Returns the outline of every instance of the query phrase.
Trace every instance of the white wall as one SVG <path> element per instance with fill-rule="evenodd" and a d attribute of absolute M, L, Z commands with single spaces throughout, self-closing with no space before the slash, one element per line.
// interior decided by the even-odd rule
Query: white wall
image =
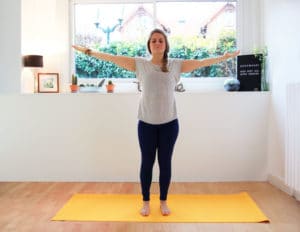
<path fill-rule="evenodd" d="M 264 0 L 264 12 L 265 30 L 264 32 L 265 42 L 268 47 L 269 52 L 268 61 L 268 76 L 271 77 L 271 88 L 272 90 L 269 137 L 269 146 L 268 151 L 269 159 L 269 173 L 280 180 L 284 181 L 285 175 L 285 131 L 286 109 L 285 99 L 286 97 L 286 87 L 289 82 L 300 82 L 299 68 L 300 60 L 300 34 L 298 22 L 300 21 L 300 1 L 288 0 Z"/>
<path fill-rule="evenodd" d="M 22 0 L 22 55 L 35 54 L 43 55 L 44 61 L 44 68 L 38 71 L 43 72 L 55 72 L 59 73 L 61 86 L 64 87 L 64 83 L 68 83 L 70 80 L 70 47 L 71 47 L 69 35 L 70 28 L 69 25 L 69 0 Z"/>
<path fill-rule="evenodd" d="M 137 135 L 137 110 L 139 95 L 134 93 L 120 94 L 59 94 L 21 95 L 5 95 L 0 97 L 1 112 L 0 117 L 0 138 L 1 142 L 0 151 L 0 181 L 138 181 L 138 176 L 140 157 Z M 255 92 L 233 93 L 225 92 L 187 93 L 176 94 L 180 124 L 180 132 L 174 153 L 173 172 L 173 181 L 217 181 L 266 180 L 267 148 L 267 125 L 269 96 L 267 92 Z M 157 182 L 157 166 L 154 178 Z"/>
<path fill-rule="evenodd" d="M 20 93 L 20 85 L 21 63 L 21 24 L 21 4 L 20 0 L 13 0 L 9 1 L 0 1 L 0 29 L 1 33 L 0 44 L 0 93 Z"/>
<path fill-rule="evenodd" d="M 0 104 L 1 108 L 0 119 L 0 181 L 17 180 L 138 180 L 139 154 L 136 137 L 136 110 L 138 98 L 135 94 L 96 95 L 92 94 L 52 94 L 20 95 L 20 63 L 21 59 L 20 16 L 20 5 L 24 6 L 23 16 L 30 14 L 29 18 L 25 17 L 23 30 L 22 53 L 45 52 L 45 71 L 58 71 L 63 79 L 68 80 L 68 48 L 68 18 L 67 1 L 39 0 L 9 0 L 0 2 L 0 29 L 6 32 L 0 39 L 1 51 L 0 55 L 1 73 L 5 65 L 5 79 L 0 79 Z M 177 97 L 181 126 L 181 130 L 174 157 L 174 180 L 199 181 L 266 180 L 266 161 L 268 101 L 268 93 L 246 93 L 204 92 L 202 93 L 185 93 Z M 28 28 L 31 22 L 35 25 L 35 29 Z M 253 28 L 245 33 L 254 33 Z M 115 166 L 117 158 L 119 163 Z"/>

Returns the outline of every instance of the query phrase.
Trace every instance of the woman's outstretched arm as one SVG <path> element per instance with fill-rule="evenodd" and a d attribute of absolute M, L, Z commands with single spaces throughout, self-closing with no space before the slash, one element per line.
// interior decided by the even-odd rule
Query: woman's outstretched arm
<path fill-rule="evenodd" d="M 92 50 L 88 48 L 76 45 L 71 46 L 76 50 L 81 52 L 87 55 L 103 60 L 115 63 L 117 65 L 125 69 L 133 72 L 136 70 L 135 63 L 135 59 L 132 57 L 125 56 L 113 55 Z"/>
<path fill-rule="evenodd" d="M 226 60 L 232 58 L 236 57 L 240 52 L 239 50 L 232 53 L 226 53 L 222 56 L 217 57 L 213 58 L 204 59 L 200 60 L 183 60 L 181 70 L 181 72 L 190 72 L 196 69 L 218 63 Z"/>

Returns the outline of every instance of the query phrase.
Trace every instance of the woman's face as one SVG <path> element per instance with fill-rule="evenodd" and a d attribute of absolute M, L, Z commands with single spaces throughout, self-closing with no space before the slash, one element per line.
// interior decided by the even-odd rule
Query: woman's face
<path fill-rule="evenodd" d="M 153 33 L 150 40 L 150 46 L 151 54 L 163 54 L 166 48 L 166 43 L 165 39 L 163 35 L 159 33 Z"/>

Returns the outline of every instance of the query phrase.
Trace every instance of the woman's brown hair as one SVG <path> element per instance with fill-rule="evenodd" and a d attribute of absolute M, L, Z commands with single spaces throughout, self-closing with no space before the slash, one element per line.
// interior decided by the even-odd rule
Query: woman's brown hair
<path fill-rule="evenodd" d="M 151 38 L 154 33 L 157 33 L 162 34 L 165 40 L 166 46 L 166 48 L 163 55 L 163 64 L 161 68 L 162 72 L 167 72 L 169 71 L 167 66 L 168 62 L 169 43 L 166 35 L 162 30 L 158 29 L 154 29 L 150 34 L 149 38 L 147 42 L 147 47 L 150 54 L 152 54 L 151 50 L 150 49 L 150 44 Z"/>

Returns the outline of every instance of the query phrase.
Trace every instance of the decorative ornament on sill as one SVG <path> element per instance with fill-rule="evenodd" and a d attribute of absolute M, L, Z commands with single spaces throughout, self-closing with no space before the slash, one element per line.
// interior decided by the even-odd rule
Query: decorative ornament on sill
<path fill-rule="evenodd" d="M 70 85 L 70 89 L 72 93 L 76 93 L 77 92 L 79 88 L 77 84 L 78 82 L 77 76 L 74 74 L 72 74 L 72 84 Z"/>
<path fill-rule="evenodd" d="M 106 84 L 107 93 L 113 93 L 114 92 L 114 88 L 115 86 L 111 80 L 109 80 L 107 86 Z"/>

